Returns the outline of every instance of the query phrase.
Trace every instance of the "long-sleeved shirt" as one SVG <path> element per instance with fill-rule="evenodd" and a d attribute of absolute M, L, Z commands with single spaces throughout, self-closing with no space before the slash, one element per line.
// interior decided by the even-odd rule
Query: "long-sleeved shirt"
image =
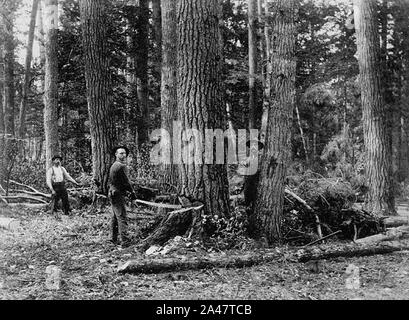
<path fill-rule="evenodd" d="M 118 161 L 117 161 L 112 164 L 112 165 L 110 169 L 109 178 L 109 182 L 110 186 L 119 191 L 122 192 L 128 191 L 132 193 L 134 192 L 133 188 L 127 176 L 127 170 L 126 165 Z"/>
<path fill-rule="evenodd" d="M 52 191 L 52 184 L 55 183 L 68 181 L 72 182 L 76 184 L 77 182 L 72 178 L 64 167 L 60 166 L 57 167 L 53 166 L 47 170 L 46 177 L 46 181 L 48 186 Z"/>

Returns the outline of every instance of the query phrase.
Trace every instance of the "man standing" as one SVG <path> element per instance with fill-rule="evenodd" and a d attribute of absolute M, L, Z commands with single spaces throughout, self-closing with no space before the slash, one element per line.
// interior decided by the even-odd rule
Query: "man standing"
<path fill-rule="evenodd" d="M 56 212 L 56 205 L 61 198 L 62 202 L 63 211 L 65 215 L 69 215 L 70 210 L 67 190 L 65 186 L 65 181 L 70 181 L 76 185 L 80 185 L 69 175 L 65 168 L 61 166 L 62 157 L 58 155 L 54 155 L 52 159 L 52 166 L 47 170 L 46 179 L 47 185 L 52 192 L 51 213 Z"/>
<path fill-rule="evenodd" d="M 136 198 L 133 188 L 128 178 L 127 159 L 129 152 L 128 148 L 123 146 L 119 146 L 113 149 L 113 153 L 115 156 L 116 160 L 112 165 L 110 169 L 109 180 L 109 191 L 108 195 L 111 203 L 112 209 L 111 232 L 111 241 L 116 244 L 118 243 L 118 230 L 119 232 L 122 247 L 126 247 L 130 245 L 130 241 L 127 230 L 127 217 L 125 203 L 126 192 L 130 193 L 132 199 Z"/>

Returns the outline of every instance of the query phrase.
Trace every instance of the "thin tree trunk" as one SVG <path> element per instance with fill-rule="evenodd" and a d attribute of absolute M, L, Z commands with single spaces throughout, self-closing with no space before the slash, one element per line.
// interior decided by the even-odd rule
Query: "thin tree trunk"
<path fill-rule="evenodd" d="M 391 146 L 388 139 L 387 120 L 387 113 L 385 106 L 384 98 L 382 94 L 381 75 L 379 68 L 380 62 L 380 52 L 378 26 L 376 15 L 376 3 L 371 0 L 354 0 L 354 17 L 357 39 L 359 68 L 360 72 L 361 96 L 363 115 L 363 127 L 366 152 L 366 181 L 369 188 L 366 199 L 366 210 L 377 215 L 396 213 L 394 206 L 394 201 L 391 159 Z"/>
<path fill-rule="evenodd" d="M 112 100 L 112 88 L 108 54 L 106 22 L 107 18 L 106 9 L 108 4 L 108 0 L 82 0 L 80 4 L 85 65 L 85 73 L 87 93 L 87 100 L 90 123 L 93 172 L 93 177 L 99 184 L 99 192 L 107 195 L 109 171 L 111 161 L 111 152 L 114 140 Z"/>
<path fill-rule="evenodd" d="M 26 118 L 26 112 L 28 95 L 30 79 L 31 71 L 32 52 L 34 39 L 34 34 L 36 21 L 37 11 L 39 0 L 33 0 L 30 21 L 27 49 L 25 61 L 25 69 L 22 98 L 19 116 L 19 120 L 18 137 L 22 138 L 25 136 L 26 128 L 25 122 Z"/>
<path fill-rule="evenodd" d="M 222 87 L 222 49 L 220 45 L 220 29 L 219 24 L 221 12 L 218 0 L 178 0 L 177 8 L 178 34 L 178 78 L 177 83 L 178 115 L 183 129 L 197 129 L 198 135 L 202 137 L 203 141 L 197 135 L 189 139 L 182 139 L 181 134 L 173 138 L 184 143 L 184 150 L 193 147 L 191 159 L 195 160 L 190 162 L 187 157 L 182 157 L 179 173 L 179 188 L 180 194 L 192 200 L 197 200 L 203 202 L 205 212 L 210 215 L 229 216 L 229 203 L 227 173 L 227 164 L 217 164 L 215 158 L 210 165 L 203 152 L 203 142 L 206 137 L 206 128 L 217 129 L 223 129 L 225 122 L 225 108 Z M 173 153 L 180 157 L 182 152 L 177 152 Z"/>
<path fill-rule="evenodd" d="M 291 146 L 290 139 L 295 93 L 295 81 L 296 67 L 295 56 L 296 18 L 296 0 L 276 0 L 273 5 L 276 13 L 272 28 L 271 57 L 272 68 L 271 89 L 274 94 L 270 101 L 270 107 L 268 113 L 268 120 L 265 145 L 261 163 L 260 175 L 254 212 L 250 217 L 250 231 L 253 236 L 269 244 L 280 240 L 281 236 L 280 226 L 284 200 L 284 185 L 288 163 L 291 157 Z"/>
<path fill-rule="evenodd" d="M 51 159 L 53 155 L 60 152 L 60 149 L 58 137 L 58 90 L 57 86 L 58 76 L 57 46 L 58 36 L 58 0 L 45 0 L 45 6 L 44 10 L 45 18 L 45 59 L 44 102 L 44 126 L 45 138 L 46 160 L 46 168 L 51 167 Z"/>

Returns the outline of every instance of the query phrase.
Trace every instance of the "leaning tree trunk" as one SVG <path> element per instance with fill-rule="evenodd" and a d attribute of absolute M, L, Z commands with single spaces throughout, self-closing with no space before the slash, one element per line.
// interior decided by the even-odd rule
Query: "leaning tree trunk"
<path fill-rule="evenodd" d="M 382 93 L 380 62 L 380 51 L 376 2 L 371 0 L 354 0 L 354 15 L 358 52 L 358 59 L 360 74 L 361 96 L 363 115 L 363 126 L 366 155 L 366 182 L 369 189 L 366 198 L 366 210 L 376 215 L 396 213 L 394 206 L 393 181 L 392 176 L 391 146 L 388 138 L 387 117 L 384 99 Z"/>
<path fill-rule="evenodd" d="M 31 12 L 29 31 L 28 39 L 26 56 L 25 61 L 25 67 L 24 80 L 22 94 L 22 98 L 19 116 L 19 120 L 18 135 L 22 139 L 25 135 L 26 127 L 25 123 L 26 119 L 26 112 L 28 95 L 30 79 L 31 71 L 32 52 L 34 39 L 34 34 L 36 21 L 37 11 L 39 0 L 33 0 Z"/>
<path fill-rule="evenodd" d="M 222 72 L 222 53 L 220 43 L 220 31 L 219 24 L 221 12 L 218 0 L 179 0 L 177 6 L 178 55 L 177 86 L 178 118 L 181 122 L 181 129 L 196 129 L 197 133 L 192 131 L 192 140 L 185 136 L 183 140 L 181 134 L 174 136 L 173 140 L 183 144 L 182 152 L 186 151 L 186 156 L 182 156 L 179 173 L 179 181 L 178 186 L 180 194 L 192 200 L 197 200 L 203 203 L 205 212 L 210 215 L 229 216 L 227 169 L 226 164 L 217 164 L 215 157 L 206 159 L 203 150 L 205 144 L 201 141 L 206 137 L 205 129 L 224 129 L 225 109 L 223 100 L 221 76 Z M 180 157 L 182 153 L 174 152 L 176 156 Z M 214 156 L 216 152 L 210 151 L 209 155 Z M 213 139 L 209 146 L 213 147 Z M 189 148 L 192 153 L 187 155 Z"/>
<path fill-rule="evenodd" d="M 173 150 L 171 141 L 169 141 L 173 132 L 173 121 L 177 119 L 177 36 L 176 29 L 177 25 L 176 16 L 176 0 L 168 0 L 162 2 L 162 32 L 163 36 L 162 47 L 161 82 L 161 128 L 165 130 L 170 134 L 161 137 L 161 143 L 167 150 L 164 156 L 167 158 L 162 160 L 162 174 L 160 178 L 163 184 L 177 185 L 177 168 L 173 161 Z"/>
<path fill-rule="evenodd" d="M 45 138 L 46 160 L 46 168 L 51 167 L 51 159 L 53 155 L 59 152 L 58 129 L 58 90 L 57 86 L 58 76 L 57 43 L 58 39 L 58 0 L 45 0 L 45 4 L 44 11 L 45 15 L 44 19 L 45 39 L 45 64 L 44 68 L 45 72 L 44 87 L 44 128 Z"/>
<path fill-rule="evenodd" d="M 296 6 L 296 0 L 279 0 L 274 3 L 273 12 L 277 13 L 272 25 L 271 60 L 272 67 L 271 82 L 271 88 L 272 96 L 268 113 L 268 118 L 264 153 L 262 157 L 256 202 L 253 213 L 250 218 L 250 228 L 252 235 L 270 244 L 281 239 L 280 227 L 284 201 L 284 182 L 287 168 L 291 153 L 291 144 L 290 140 L 292 117 L 295 95 L 295 76 L 296 72 L 295 51 L 295 44 L 296 28 L 295 24 Z"/>
<path fill-rule="evenodd" d="M 93 177 L 99 184 L 99 192 L 106 194 L 108 187 L 108 181 L 111 158 L 110 154 L 114 138 L 112 121 L 113 117 L 112 108 L 112 92 L 110 70 L 108 57 L 107 38 L 106 22 L 108 18 L 106 14 L 107 0 L 82 0 L 80 4 L 83 40 L 85 67 L 85 73 L 87 92 L 87 100 L 90 123 L 93 171 Z"/>

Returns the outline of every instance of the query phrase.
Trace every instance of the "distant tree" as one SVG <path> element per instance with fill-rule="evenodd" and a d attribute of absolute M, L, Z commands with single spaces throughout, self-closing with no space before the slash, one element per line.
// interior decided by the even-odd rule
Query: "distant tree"
<path fill-rule="evenodd" d="M 111 152 L 114 140 L 113 132 L 112 87 L 107 40 L 106 22 L 108 18 L 106 13 L 108 0 L 82 0 L 80 4 L 85 70 L 88 109 L 89 115 L 92 153 L 93 177 L 99 184 L 99 192 L 107 194 L 108 184 L 109 170 L 111 162 Z"/>
<path fill-rule="evenodd" d="M 254 206 L 254 211 L 250 218 L 250 232 L 262 241 L 269 244 L 281 240 L 281 218 L 283 210 L 284 196 L 284 185 L 288 164 L 291 158 L 291 148 L 290 139 L 295 93 L 295 76 L 296 72 L 295 49 L 297 0 L 278 0 L 273 3 L 272 11 L 274 14 L 271 20 L 271 46 L 270 50 L 271 66 L 271 96 L 269 104 L 267 127 L 264 151 L 262 155 L 256 202 Z"/>
<path fill-rule="evenodd" d="M 364 138 L 366 154 L 366 181 L 368 189 L 365 205 L 366 209 L 374 214 L 379 215 L 385 214 L 387 215 L 395 213 L 391 155 L 391 145 L 388 138 L 387 117 L 387 112 L 385 108 L 385 101 L 383 95 L 381 79 L 381 61 L 376 2 L 369 0 L 354 0 L 354 20 L 356 32 L 361 90 L 361 97 L 363 117 Z"/>

